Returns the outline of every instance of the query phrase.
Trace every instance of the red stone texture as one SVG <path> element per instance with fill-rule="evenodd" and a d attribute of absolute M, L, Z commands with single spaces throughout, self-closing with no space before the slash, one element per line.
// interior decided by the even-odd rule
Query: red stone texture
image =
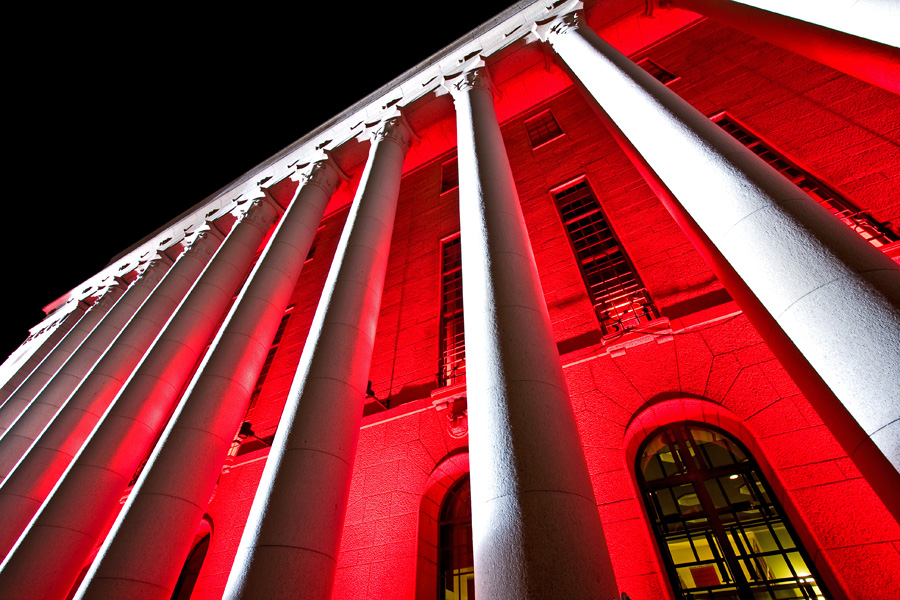
<path fill-rule="evenodd" d="M 658 426 L 686 420 L 710 423 L 735 435 L 752 451 L 835 598 L 885 598 L 900 585 L 900 530 L 804 397 L 701 258 L 562 71 L 523 51 L 523 59 L 535 62 L 523 75 L 495 74 L 497 110 L 561 356 L 618 585 L 635 600 L 669 598 L 664 571 L 633 476 L 636 447 Z M 436 597 L 437 511 L 448 487 L 468 470 L 467 440 L 450 436 L 446 411 L 435 411 L 429 394 L 437 387 L 441 239 L 459 230 L 458 191 L 440 194 L 441 163 L 455 155 L 455 127 L 452 112 L 417 126 L 422 141 L 410 151 L 402 186 L 370 376 L 375 397 L 390 408 L 369 404 L 360 437 L 333 598 L 391 598 L 410 600 Z M 797 163 L 847 195 L 852 202 L 882 221 L 900 218 L 900 98 L 712 22 L 700 22 L 652 48 L 648 56 L 681 78 L 670 87 L 708 116 L 726 110 Z M 657 331 L 603 339 L 549 189 L 584 175 L 665 320 Z M 256 407 L 248 417 L 260 438 L 274 434 L 285 400 L 359 174 L 354 170 L 329 208 L 314 260 L 307 262 L 293 298 L 295 308 Z M 222 479 L 207 512 L 213 521 L 212 543 L 194 597 L 220 598 L 268 450 L 261 446 L 239 457 Z M 565 135 L 533 151 L 522 121 L 550 108 Z M 637 33 L 611 28 L 611 41 L 625 47 Z"/>

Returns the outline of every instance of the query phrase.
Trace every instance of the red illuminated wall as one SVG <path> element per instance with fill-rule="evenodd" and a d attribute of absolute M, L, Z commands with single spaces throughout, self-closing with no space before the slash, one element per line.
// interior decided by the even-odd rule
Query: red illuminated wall
<path fill-rule="evenodd" d="M 574 89 L 556 92 L 547 100 L 519 80 L 499 89 L 498 112 L 557 339 L 619 587 L 636 600 L 668 597 L 662 568 L 635 485 L 633 463 L 637 445 L 657 426 L 686 419 L 707 422 L 732 432 L 754 453 L 831 592 L 838 598 L 882 598 L 900 582 L 900 529 L 659 201 Z M 405 172 L 370 377 L 376 399 L 389 403 L 387 411 L 371 403 L 362 428 L 334 598 L 434 598 L 436 511 L 444 490 L 467 469 L 466 439 L 451 437 L 445 412 L 434 411 L 431 395 L 438 366 L 439 240 L 459 230 L 456 191 L 440 194 L 441 165 L 455 141 L 423 137 L 417 158 L 429 147 L 433 158 Z M 899 104 L 896 96 L 736 32 L 704 22 L 653 48 L 649 56 L 681 79 L 671 87 L 702 112 L 710 115 L 726 109 L 810 172 L 837 188 L 880 221 L 900 219 Z M 663 316 L 650 333 L 603 339 L 548 189 L 584 174 Z M 305 267 L 293 299 L 295 307 L 256 408 L 249 417 L 255 433 L 266 441 L 273 435 L 347 211 L 333 208 L 320 233 L 317 254 Z M 207 512 L 213 524 L 212 543 L 193 597 L 220 597 L 268 451 L 264 443 L 249 437 L 228 473 L 224 473 Z M 550 107 L 566 136 L 532 152 L 522 120 Z M 429 131 L 453 135 L 452 115 L 429 126 Z M 561 82 L 562 72 L 540 64 L 540 81 Z M 359 173 L 340 193 L 348 201 Z"/>

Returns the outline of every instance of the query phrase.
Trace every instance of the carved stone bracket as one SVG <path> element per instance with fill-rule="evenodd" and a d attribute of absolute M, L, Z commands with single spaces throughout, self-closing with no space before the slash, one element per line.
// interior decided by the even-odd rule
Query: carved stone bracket
<path fill-rule="evenodd" d="M 466 388 L 465 383 L 438 389 L 432 392 L 433 405 L 436 411 L 446 411 L 448 432 L 450 436 L 457 439 L 465 437 L 468 433 L 468 420 Z"/>

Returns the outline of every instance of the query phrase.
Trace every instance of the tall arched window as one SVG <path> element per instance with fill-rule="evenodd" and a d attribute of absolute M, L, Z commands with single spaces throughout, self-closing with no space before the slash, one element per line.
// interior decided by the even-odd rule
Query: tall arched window
<path fill-rule="evenodd" d="M 209 549 L 211 539 L 212 527 L 207 517 L 202 520 L 197 532 L 193 546 L 184 564 L 171 596 L 171 600 L 188 600 L 192 594 L 205 558 Z"/>
<path fill-rule="evenodd" d="M 682 423 L 664 427 L 645 441 L 638 454 L 637 474 L 642 494 L 676 597 L 685 600 L 715 600 L 814 599 L 830 597 L 774 497 L 757 464 L 741 444 L 724 433 L 705 425 Z"/>
<path fill-rule="evenodd" d="M 438 600 L 474 600 L 474 567 L 471 510 L 470 478 L 466 476 L 456 482 L 447 493 L 441 506 L 439 524 L 439 565 L 440 572 Z"/>

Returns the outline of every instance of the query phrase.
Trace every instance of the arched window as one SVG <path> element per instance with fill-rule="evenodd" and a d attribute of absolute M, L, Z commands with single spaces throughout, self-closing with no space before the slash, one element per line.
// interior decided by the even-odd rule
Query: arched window
<path fill-rule="evenodd" d="M 664 427 L 645 441 L 638 454 L 637 474 L 642 494 L 676 597 L 685 600 L 715 600 L 814 599 L 830 597 L 774 497 L 757 464 L 741 444 L 724 433 L 704 425 L 682 423 Z"/>
<path fill-rule="evenodd" d="M 440 572 L 438 600 L 474 600 L 474 571 L 470 482 L 469 477 L 465 476 L 456 482 L 446 495 L 441 506 L 439 522 L 439 565 Z"/>
<path fill-rule="evenodd" d="M 171 596 L 171 600 L 188 600 L 192 594 L 210 545 L 212 528 L 210 522 L 204 518 L 195 537 L 195 542 L 184 564 Z"/>

